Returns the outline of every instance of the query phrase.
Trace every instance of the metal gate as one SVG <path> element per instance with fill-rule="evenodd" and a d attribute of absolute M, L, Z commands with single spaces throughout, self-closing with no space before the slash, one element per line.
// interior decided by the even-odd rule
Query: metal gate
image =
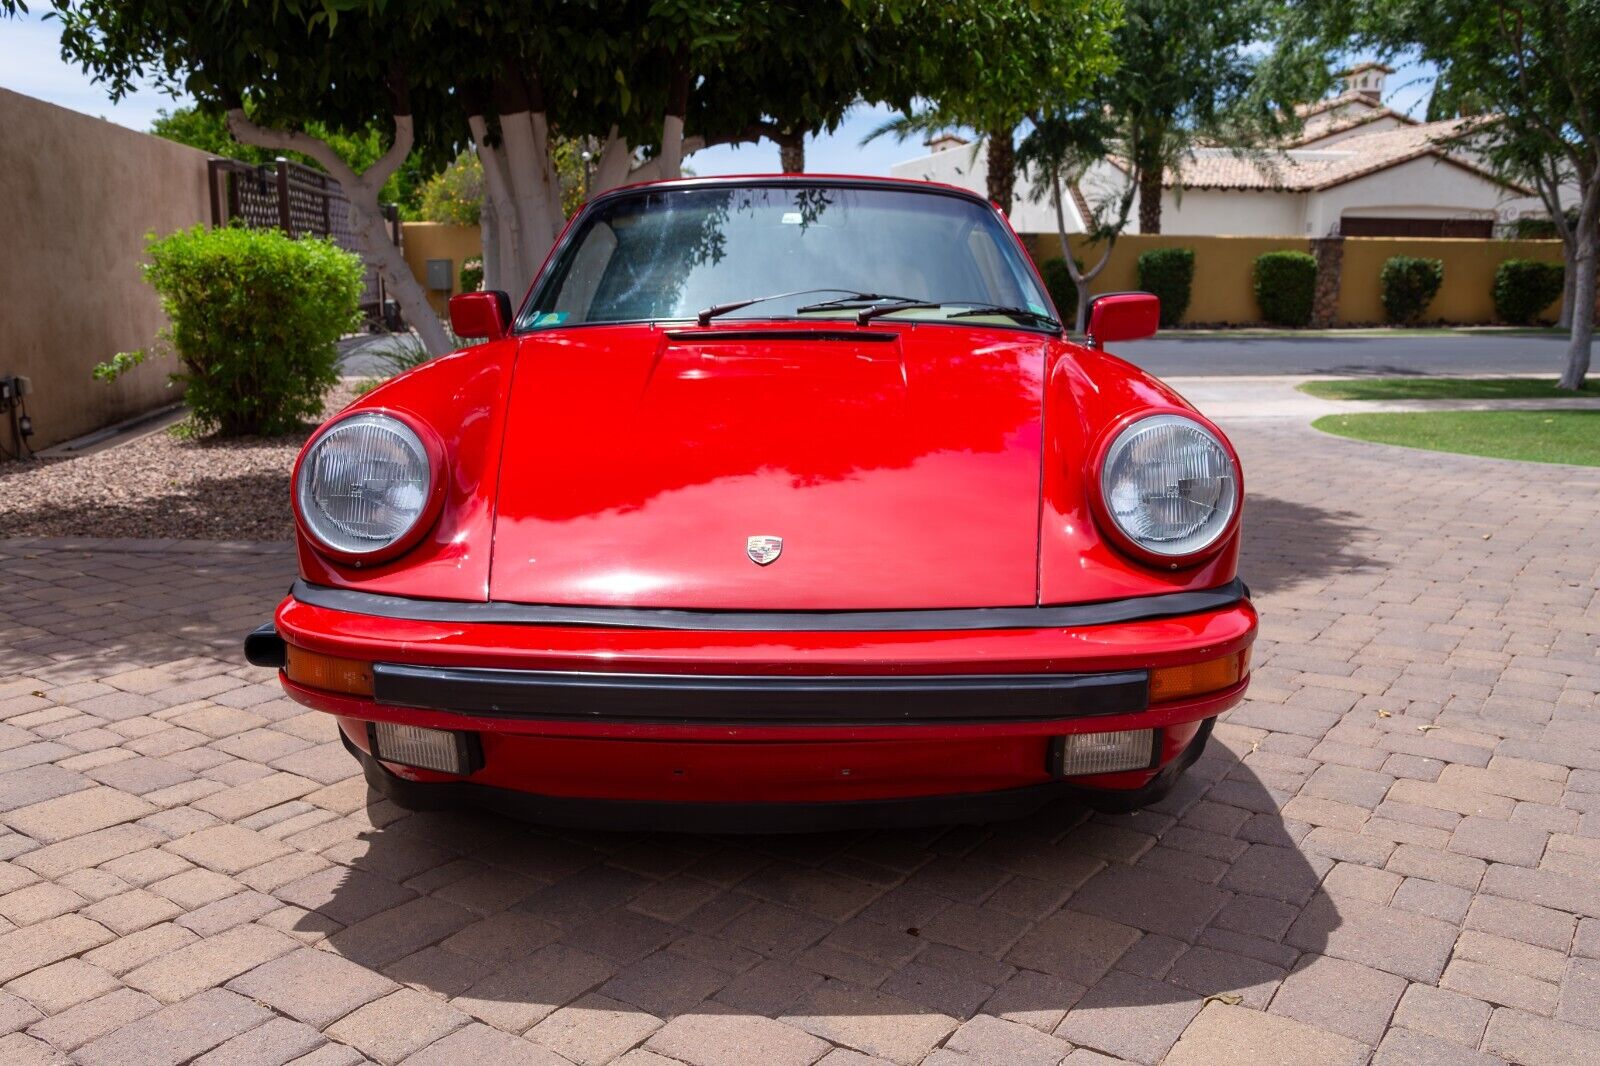
<path fill-rule="evenodd" d="M 339 247 L 361 255 L 350 224 L 350 204 L 339 183 L 319 170 L 280 158 L 275 162 L 258 166 L 227 158 L 212 158 L 207 163 L 212 222 L 216 227 L 236 222 L 251 228 L 279 228 L 291 237 L 308 235 L 331 238 Z M 386 324 L 391 329 L 401 328 L 397 306 L 389 297 L 380 270 L 363 256 L 366 269 L 360 308 L 370 322 Z M 384 204 L 382 210 L 393 245 L 401 248 L 403 231 L 396 204 Z"/>

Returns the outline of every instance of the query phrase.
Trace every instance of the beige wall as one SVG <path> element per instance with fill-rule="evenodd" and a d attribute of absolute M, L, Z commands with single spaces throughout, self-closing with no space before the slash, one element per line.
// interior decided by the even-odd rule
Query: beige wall
<path fill-rule="evenodd" d="M 1560 242 L 1455 239 L 1349 238 L 1345 240 L 1337 325 L 1383 324 L 1385 320 L 1378 279 L 1384 263 L 1393 256 L 1402 255 L 1442 259 L 1445 265 L 1444 284 L 1424 318 L 1462 324 L 1486 324 L 1494 321 L 1492 287 L 1495 270 L 1504 259 L 1561 260 Z M 1257 324 L 1261 317 L 1252 292 L 1254 258 L 1267 251 L 1280 249 L 1310 251 L 1310 242 L 1304 238 L 1215 237 L 1129 235 L 1118 241 L 1110 263 L 1090 287 L 1096 294 L 1137 288 L 1136 259 L 1150 248 L 1177 246 L 1196 250 L 1195 280 L 1186 324 Z M 1038 263 L 1059 256 L 1059 243 L 1055 235 L 1026 234 L 1023 239 Z M 1080 261 L 1092 263 L 1099 252 L 1074 237 L 1073 245 Z"/>
<path fill-rule="evenodd" d="M 1494 316 L 1492 289 L 1495 271 L 1505 259 L 1530 259 L 1559 262 L 1563 259 L 1559 241 L 1492 241 L 1465 239 L 1355 238 L 1345 240 L 1338 322 L 1353 324 L 1385 322 L 1379 278 L 1384 262 L 1397 255 L 1439 259 L 1444 263 L 1443 287 L 1423 316 L 1424 321 L 1442 320 L 1453 323 L 1492 323 Z M 1546 316 L 1553 322 L 1559 303 Z"/>
<path fill-rule="evenodd" d="M 426 261 L 430 259 L 447 259 L 451 261 L 451 275 L 452 287 L 449 293 L 427 290 L 429 302 L 441 316 L 448 315 L 448 297 L 459 292 L 459 273 L 465 259 L 478 257 L 482 255 L 481 232 L 477 226 L 461 226 L 429 222 L 404 222 L 403 227 L 403 245 L 405 258 L 414 276 L 426 288 Z M 514 300 L 521 296 L 514 293 Z"/>
<path fill-rule="evenodd" d="M 0 88 L 0 231 L 6 238 L 0 268 L 0 373 L 30 376 L 34 391 L 27 401 L 36 432 L 31 444 L 40 449 L 180 398 L 166 379 L 177 366 L 171 359 L 153 360 L 109 385 L 92 380 L 91 367 L 120 351 L 149 346 L 165 321 L 156 295 L 139 274 L 146 231 L 162 234 L 209 219 L 205 153 Z M 9 448 L 9 428 L 0 431 Z"/>

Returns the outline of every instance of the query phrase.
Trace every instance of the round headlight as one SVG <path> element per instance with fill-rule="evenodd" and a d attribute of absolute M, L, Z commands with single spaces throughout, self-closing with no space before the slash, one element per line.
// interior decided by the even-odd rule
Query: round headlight
<path fill-rule="evenodd" d="M 331 425 L 314 441 L 301 461 L 296 486 L 297 507 L 306 529 L 322 545 L 337 554 L 360 558 L 378 555 L 401 542 L 415 528 L 429 507 L 434 480 L 426 447 L 416 431 L 397 418 L 380 412 L 354 414 Z"/>
<path fill-rule="evenodd" d="M 1163 557 L 1177 558 L 1195 555 L 1213 546 L 1230 526 L 1239 502 L 1238 472 L 1230 453 L 1213 432 L 1191 419 L 1177 414 L 1160 414 L 1137 420 L 1122 430 L 1106 450 L 1100 477 L 1103 505 L 1115 527 L 1141 550 Z"/>

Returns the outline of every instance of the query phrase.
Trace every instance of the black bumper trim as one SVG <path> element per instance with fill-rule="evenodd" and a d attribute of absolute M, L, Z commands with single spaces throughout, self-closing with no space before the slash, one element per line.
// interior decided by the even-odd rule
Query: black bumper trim
<path fill-rule="evenodd" d="M 691 723 L 701 722 L 851 724 L 1060 719 L 1140 712 L 1148 707 L 1148 675 L 1144 670 L 1096 674 L 886 675 L 727 675 L 554 672 L 481 668 L 452 668 L 379 663 L 374 665 L 374 700 L 383 705 L 540 720 L 605 718 Z"/>
<path fill-rule="evenodd" d="M 422 599 L 327 587 L 296 580 L 290 594 L 301 603 L 363 615 L 419 621 L 741 632 L 861 632 L 1073 628 L 1161 619 L 1224 609 L 1248 597 L 1243 581 L 1236 579 L 1214 589 L 1166 593 L 1094 603 L 1050 606 L 893 610 L 824 611 L 721 611 L 522 604 L 496 601 L 479 602 Z"/>

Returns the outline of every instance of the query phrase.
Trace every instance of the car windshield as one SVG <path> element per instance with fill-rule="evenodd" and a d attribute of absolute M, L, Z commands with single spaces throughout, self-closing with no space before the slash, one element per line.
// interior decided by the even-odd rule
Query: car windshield
<path fill-rule="evenodd" d="M 518 326 L 534 330 L 595 323 L 691 320 L 712 308 L 717 320 L 854 318 L 864 308 L 883 320 L 944 321 L 1038 329 L 1055 328 L 1049 304 L 1015 240 L 991 207 L 957 195 L 896 188 L 789 184 L 646 189 L 605 200 L 586 215 L 537 290 Z M 890 310 L 898 302 L 932 305 Z"/>

